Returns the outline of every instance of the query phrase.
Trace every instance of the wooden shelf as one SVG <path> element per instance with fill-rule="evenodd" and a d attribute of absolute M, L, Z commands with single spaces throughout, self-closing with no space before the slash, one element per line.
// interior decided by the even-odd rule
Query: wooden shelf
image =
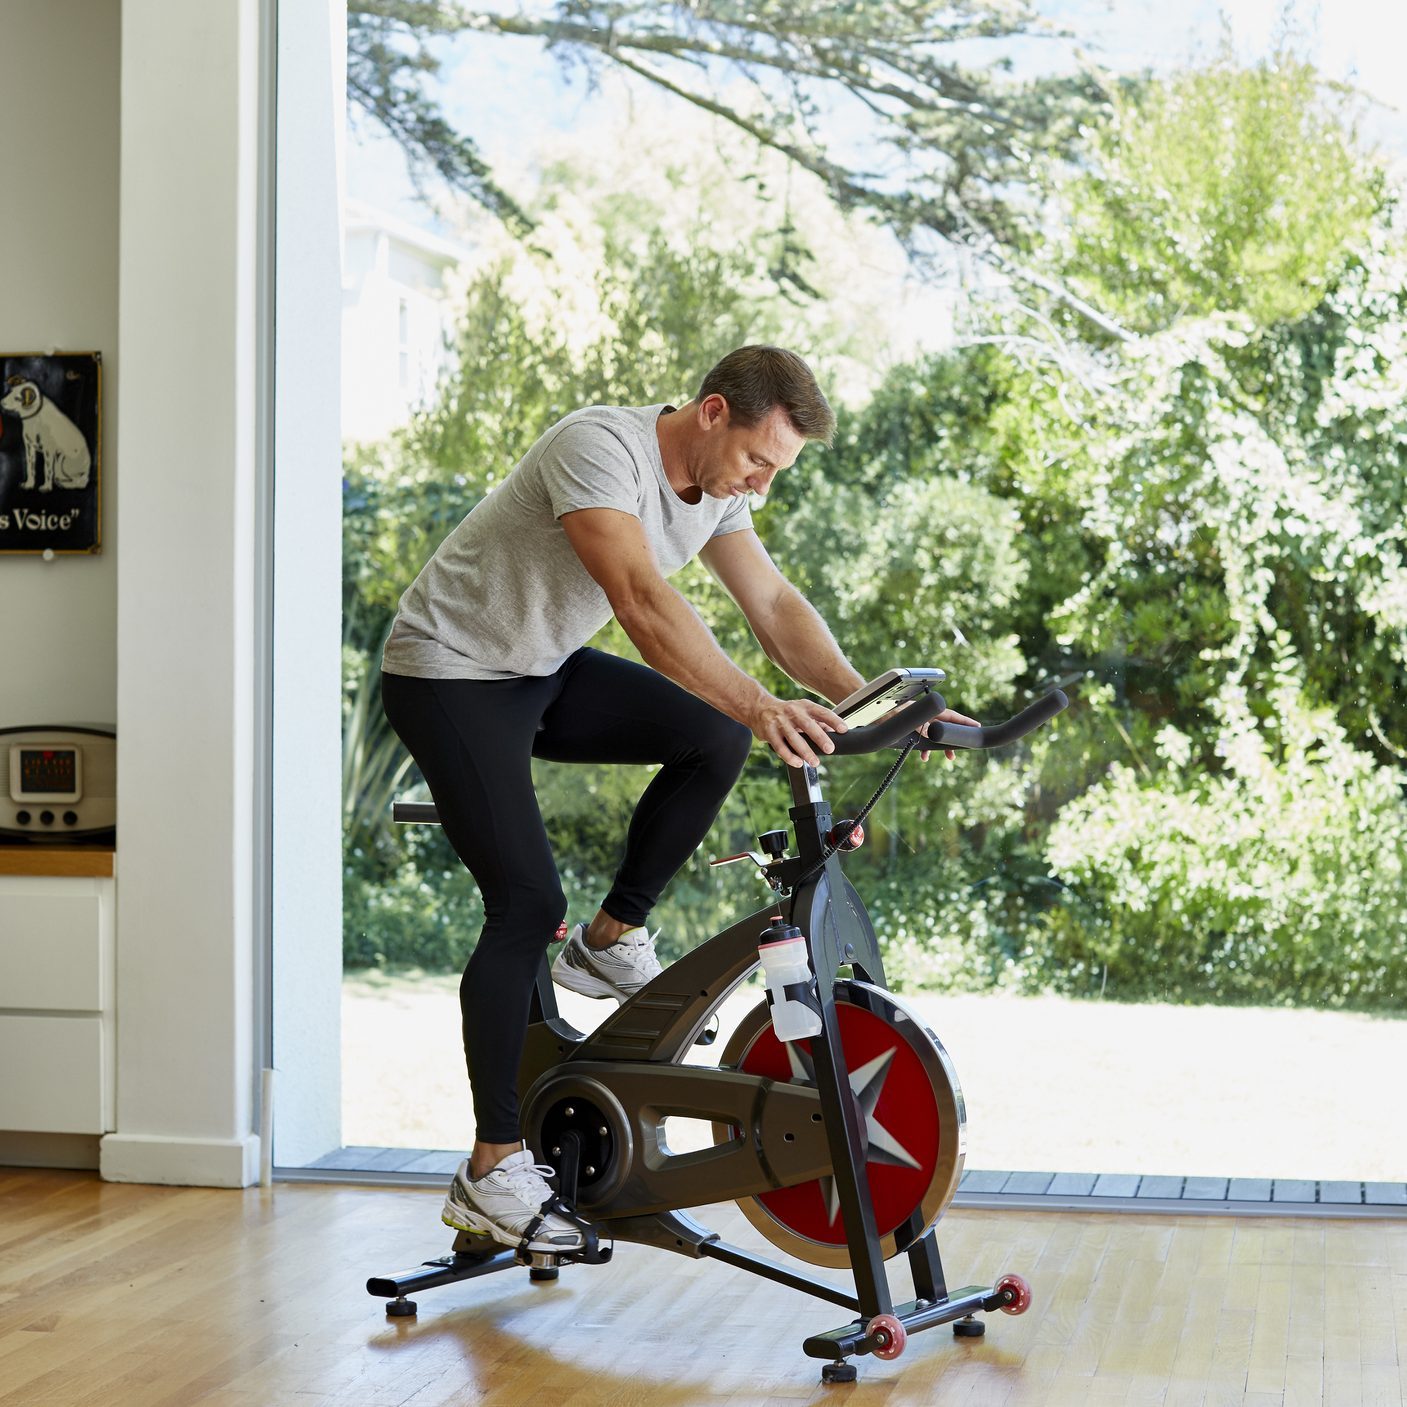
<path fill-rule="evenodd" d="M 0 875 L 55 877 L 111 877 L 114 872 L 115 851 L 112 847 L 11 845 L 0 847 Z"/>

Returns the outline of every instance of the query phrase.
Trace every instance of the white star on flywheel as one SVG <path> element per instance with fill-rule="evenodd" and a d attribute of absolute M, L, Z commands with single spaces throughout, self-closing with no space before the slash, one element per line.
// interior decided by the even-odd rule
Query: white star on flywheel
<path fill-rule="evenodd" d="M 849 1082 L 863 1118 L 867 1147 L 866 1162 L 917 1169 L 921 1165 L 876 1118 L 875 1110 L 883 1089 L 889 1067 L 897 1050 L 897 1045 L 849 1073 Z M 815 1084 L 814 1065 L 809 1054 L 798 1049 L 796 1042 L 786 1042 L 786 1048 L 793 1078 L 801 1082 Z M 834 1225 L 839 1214 L 839 1198 L 834 1178 L 828 1175 L 819 1178 L 822 1194 L 827 1206 L 829 1224 Z"/>

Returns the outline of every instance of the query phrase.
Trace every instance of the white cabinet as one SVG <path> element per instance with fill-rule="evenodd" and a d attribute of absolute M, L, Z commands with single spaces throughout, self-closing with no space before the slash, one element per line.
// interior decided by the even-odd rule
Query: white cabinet
<path fill-rule="evenodd" d="M 114 1129 L 115 1101 L 115 886 L 111 852 L 15 850 L 5 852 L 0 877 L 0 1130 L 37 1133 L 100 1134 Z"/>

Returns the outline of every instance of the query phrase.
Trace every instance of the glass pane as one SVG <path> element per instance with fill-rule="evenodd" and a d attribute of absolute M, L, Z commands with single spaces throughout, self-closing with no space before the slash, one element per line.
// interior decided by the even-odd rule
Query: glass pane
<path fill-rule="evenodd" d="M 1105 1176 L 1107 1191 L 1225 1196 L 1227 1178 L 1403 1185 L 1407 1154 L 1372 1073 L 1402 1065 L 1407 958 L 1401 899 L 1407 828 L 1401 781 L 1407 738 L 1402 449 L 1403 250 L 1392 210 L 1405 131 L 1337 79 L 1388 94 L 1377 17 L 1343 6 L 1306 33 L 1264 32 L 1246 17 L 1122 3 L 1044 7 L 1069 33 L 1052 37 L 1039 14 L 993 3 L 941 13 L 893 4 L 757 23 L 705 6 L 687 26 L 666 6 L 617 16 L 608 43 L 591 7 L 531 8 L 473 35 L 411 34 L 441 60 L 423 91 L 472 146 L 472 162 L 398 144 L 355 108 L 349 159 L 345 568 L 347 1142 L 461 1149 L 472 1136 L 458 1031 L 458 978 L 483 918 L 478 890 L 436 830 L 389 824 L 390 798 L 425 794 L 376 705 L 377 659 L 400 594 L 445 536 L 555 420 L 583 404 L 686 404 L 707 367 L 736 345 L 772 341 L 806 356 L 840 415 L 833 447 L 810 446 L 752 507 L 761 541 L 866 677 L 899 665 L 943 667 L 949 707 L 989 723 L 1060 687 L 1071 703 L 1055 722 L 1011 748 L 910 762 L 876 803 L 847 870 L 874 920 L 891 985 L 907 994 L 951 1053 L 968 1098 L 970 1170 Z M 704 846 L 673 881 L 650 921 L 668 961 L 768 898 L 746 867 L 707 867 L 788 822 L 785 771 L 760 743 Z M 533 772 L 574 922 L 596 911 L 648 771 L 538 763 Z M 781 696 L 800 693 L 697 562 L 672 579 L 737 665 Z M 879 788 L 893 755 L 830 762 L 823 777 L 836 816 L 853 815 Z M 397 298 L 401 344 L 379 335 L 378 302 Z M 825 673 L 783 647 L 773 654 L 812 685 Z M 352 17 L 352 65 L 369 63 L 371 35 Z M 593 643 L 628 656 L 633 645 L 614 622 Z M 436 325 L 406 318 L 411 295 L 436 309 Z"/>

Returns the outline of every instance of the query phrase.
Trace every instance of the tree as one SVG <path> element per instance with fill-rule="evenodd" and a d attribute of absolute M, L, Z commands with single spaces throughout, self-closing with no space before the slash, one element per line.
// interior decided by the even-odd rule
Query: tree
<path fill-rule="evenodd" d="M 1021 257 L 1031 246 L 1037 205 L 1028 190 L 1040 160 L 1073 153 L 1083 124 L 1104 100 L 1102 87 L 1089 73 L 1012 81 L 1000 61 L 984 69 L 962 61 L 962 46 L 978 40 L 1037 39 L 1057 34 L 1028 0 L 858 0 L 831 7 L 786 0 L 559 0 L 544 13 L 521 5 L 516 13 L 460 0 L 349 0 L 349 96 L 354 105 L 397 138 L 421 179 L 432 173 L 520 229 L 530 219 L 494 178 L 472 140 L 452 131 L 423 81 L 438 68 L 431 41 L 463 34 L 539 39 L 565 63 L 580 64 L 594 80 L 605 69 L 623 73 L 732 124 L 747 141 L 777 151 L 821 179 L 839 206 L 871 210 L 915 251 L 933 247 L 934 240 L 971 249 L 1002 270 L 1117 333 L 1117 326 Z M 870 133 L 856 154 L 856 134 Z"/>
<path fill-rule="evenodd" d="M 1066 464 L 1067 510 L 1084 505 L 1085 582 L 1050 612 L 1056 634 L 1096 659 L 1123 654 L 1141 673 L 1141 691 L 1154 710 L 1174 711 L 1214 696 L 1227 680 L 1254 686 L 1277 656 L 1280 634 L 1290 640 L 1311 685 L 1311 704 L 1332 703 L 1345 732 L 1387 760 L 1403 757 L 1407 711 L 1396 683 L 1407 666 L 1402 395 L 1399 361 L 1407 314 L 1402 233 L 1384 169 L 1358 138 L 1349 101 L 1284 49 L 1245 69 L 1227 59 L 1153 83 L 1116 104 L 1110 124 L 1095 137 L 1088 173 L 1063 187 L 1062 274 L 1144 334 L 1138 349 L 1093 345 L 1081 380 L 1046 362 L 1032 404 L 1045 407 L 1046 432 L 1032 443 L 1031 484 L 1051 484 L 1048 463 Z"/>
<path fill-rule="evenodd" d="M 1071 323 L 1057 330 L 1006 305 L 1004 333 L 962 353 L 974 385 L 949 371 L 940 386 L 988 407 L 972 461 L 979 483 L 1021 505 L 1032 569 L 1033 631 L 1019 631 L 1032 662 L 1080 684 L 1041 783 L 1061 809 L 1044 845 L 1051 870 L 1079 898 L 1044 914 L 1021 959 L 1032 982 L 1123 997 L 1399 1004 L 1403 973 L 1399 892 L 1407 848 L 1401 769 L 1407 742 L 1407 557 L 1403 351 L 1407 344 L 1407 253 L 1383 170 L 1358 144 L 1341 98 L 1289 55 L 1244 70 L 1224 62 L 1147 85 L 1094 137 L 1088 172 L 1064 184 L 1051 255 L 1064 277 L 1141 332 L 1137 343 L 1110 343 Z"/>
<path fill-rule="evenodd" d="M 1189 739 L 1175 728 L 1163 729 L 1157 744 L 1164 776 L 1152 785 L 1132 767 L 1119 766 L 1063 810 L 1047 842 L 1052 868 L 1083 893 L 1085 908 L 1051 910 L 1031 937 L 1025 960 L 1037 982 L 1080 993 L 1102 991 L 1125 1000 L 1221 1001 L 1363 1007 L 1402 1011 L 1407 984 L 1407 947 L 1402 940 L 1401 893 L 1407 869 L 1407 815 L 1398 778 L 1348 741 L 1330 709 L 1308 706 L 1299 663 L 1284 641 L 1259 698 L 1228 691 L 1220 699 L 1221 769 L 1194 764 Z"/>
<path fill-rule="evenodd" d="M 872 395 L 842 407 L 834 451 L 809 451 L 756 515 L 764 540 L 866 672 L 904 661 L 948 667 L 953 705 L 987 717 L 1058 681 L 1071 685 L 1077 705 L 1017 754 L 907 771 L 872 815 L 858 866 L 894 971 L 947 984 L 1025 979 L 1123 995 L 1384 1002 L 1402 985 L 1399 890 L 1407 848 L 1399 775 L 1407 740 L 1407 460 L 1407 260 L 1386 184 L 1313 74 L 1282 59 L 1248 72 L 1225 66 L 1146 83 L 1090 140 L 1084 173 L 1061 179 L 1032 260 L 1137 328 L 1136 337 L 1008 293 L 972 316 L 981 329 L 949 354 L 894 368 Z M 349 464 L 349 661 L 367 669 L 399 589 L 440 538 L 554 418 L 591 399 L 638 403 L 683 391 L 714 355 L 745 339 L 785 340 L 827 300 L 771 277 L 783 232 L 736 218 L 738 188 L 711 172 L 680 201 L 674 165 L 644 139 L 630 154 L 652 181 L 555 168 L 530 210 L 532 241 L 509 239 L 475 283 L 444 398 L 388 451 L 365 451 Z M 474 901 L 454 864 L 419 837 L 385 847 L 391 882 L 363 885 L 347 910 L 400 933 L 398 954 L 450 963 L 461 958 Z M 538 782 L 562 844 L 566 888 L 585 905 L 597 901 L 642 779 L 621 769 L 544 769 Z M 748 880 L 710 877 L 699 862 L 674 882 L 659 917 L 676 949 L 716 927 Z M 758 748 L 714 840 L 732 851 L 786 814 L 781 770 Z M 698 572 L 677 579 L 731 656 L 773 690 L 788 689 L 724 596 Z M 889 758 L 835 763 L 836 815 L 865 800 Z M 689 224 L 714 208 L 692 197 L 716 189 L 734 217 L 723 231 Z M 370 796 L 384 755 L 369 744 L 349 760 Z M 370 720 L 349 667 L 349 731 Z M 626 638 L 612 626 L 599 644 L 628 654 Z M 613 11 L 628 34 L 647 8 Z M 1139 955 L 1166 950 L 1170 979 Z"/>
<path fill-rule="evenodd" d="M 585 276 L 566 246 L 586 231 L 565 231 L 553 257 L 520 246 L 473 278 L 457 323 L 451 369 L 435 403 L 387 444 L 351 447 L 344 468 L 343 620 L 344 696 L 343 718 L 345 951 L 349 962 L 412 963 L 441 967 L 462 965 L 482 919 L 475 890 L 436 829 L 391 827 L 389 798 L 412 790 L 419 779 L 380 710 L 377 688 L 381 648 L 402 591 L 448 532 L 484 496 L 543 431 L 568 411 L 590 403 L 648 404 L 676 388 L 686 388 L 724 353 L 749 340 L 775 340 L 795 312 L 772 286 L 761 296 L 766 247 L 713 250 L 687 230 L 681 247 L 673 245 L 650 211 L 637 204 L 625 210 L 610 196 L 585 202 L 573 212 L 601 242 L 601 257 Z M 608 887 L 634 802 L 645 784 L 639 768 L 556 768 L 541 769 L 536 787 L 559 849 L 566 890 L 598 900 Z M 718 894 L 684 876 L 670 915 L 675 944 L 696 941 L 712 921 Z M 572 337 L 552 311 L 563 284 L 589 303 L 594 336 Z M 617 629 L 607 647 L 628 655 L 630 646 Z M 523 282 L 543 282 L 539 298 L 524 296 Z M 740 286 L 759 289 L 752 300 L 732 296 Z"/>
<path fill-rule="evenodd" d="M 1109 119 L 1094 129 L 1088 159 L 1066 181 L 1058 199 L 1067 217 L 1059 255 L 1070 283 L 1139 331 L 1163 330 L 1179 319 L 1243 311 L 1259 326 L 1294 322 L 1319 305 L 1384 203 L 1383 173 L 1360 148 L 1349 95 L 1329 88 L 1314 67 L 1283 48 L 1248 69 L 1225 53 L 1208 66 L 1116 94 Z"/>

